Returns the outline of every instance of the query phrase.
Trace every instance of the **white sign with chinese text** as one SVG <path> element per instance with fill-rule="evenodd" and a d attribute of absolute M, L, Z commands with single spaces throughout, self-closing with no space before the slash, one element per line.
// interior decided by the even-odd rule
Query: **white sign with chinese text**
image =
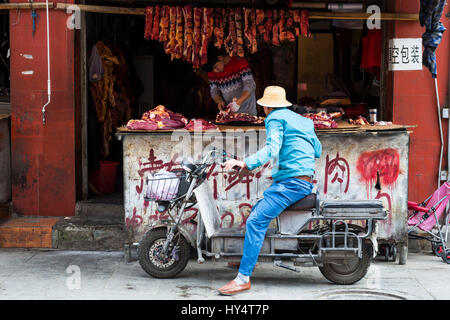
<path fill-rule="evenodd" d="M 422 70 L 422 38 L 399 38 L 397 39 L 391 39 L 389 42 L 389 71 L 408 70 Z"/>

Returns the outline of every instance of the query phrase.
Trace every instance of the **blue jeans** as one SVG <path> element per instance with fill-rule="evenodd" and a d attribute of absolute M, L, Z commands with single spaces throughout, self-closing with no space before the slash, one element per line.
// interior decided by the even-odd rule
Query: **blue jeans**
<path fill-rule="evenodd" d="M 289 178 L 274 183 L 264 192 L 264 196 L 252 209 L 251 213 L 246 222 L 246 229 L 243 254 L 240 264 L 239 272 L 244 275 L 250 276 L 258 259 L 259 254 L 264 241 L 265 235 L 271 221 L 279 215 L 285 209 L 294 203 L 302 199 L 311 193 L 313 185 L 307 181 L 296 178 Z"/>

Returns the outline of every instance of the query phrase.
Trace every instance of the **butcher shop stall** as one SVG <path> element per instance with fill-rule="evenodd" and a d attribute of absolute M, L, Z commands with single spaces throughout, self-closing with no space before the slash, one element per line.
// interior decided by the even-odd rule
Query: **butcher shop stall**
<path fill-rule="evenodd" d="M 378 6 L 383 13 L 384 1 L 361 1 L 340 5 L 318 2 L 277 1 L 274 5 L 265 1 L 155 2 L 139 2 L 132 8 L 103 12 L 86 8 L 85 22 L 89 31 L 85 33 L 87 128 L 85 138 L 88 142 L 87 165 L 89 172 L 87 198 L 94 199 L 116 195 L 116 200 L 123 203 L 125 224 L 129 233 L 128 247 L 137 243 L 149 226 L 167 218 L 167 213 L 159 211 L 156 203 L 145 200 L 149 180 L 159 175 L 168 175 L 181 168 L 182 157 L 198 160 L 207 148 L 214 146 L 241 160 L 265 146 L 264 112 L 258 104 L 256 116 L 241 112 L 230 103 L 221 111 L 211 95 L 210 77 L 203 67 L 207 64 L 209 47 L 214 46 L 227 56 L 247 61 L 253 80 L 256 99 L 262 97 L 264 88 L 270 85 L 282 86 L 286 91 L 286 99 L 293 103 L 292 110 L 313 120 L 317 134 L 323 146 L 322 156 L 317 160 L 314 184 L 322 199 L 381 199 L 390 212 L 388 219 L 378 224 L 377 236 L 380 247 L 390 258 L 394 258 L 400 248 L 400 263 L 405 263 L 407 239 L 406 227 L 408 183 L 409 128 L 391 122 L 392 108 L 387 102 L 385 89 L 389 76 L 385 52 L 388 44 L 385 25 L 396 19 L 393 15 L 370 24 L 367 12 L 368 6 Z M 270 163 L 243 175 L 224 172 L 219 164 L 212 166 L 208 173 L 208 180 L 220 213 L 222 226 L 243 228 L 253 205 L 262 197 L 264 190 L 272 183 Z M 195 233 L 197 207 L 186 209 L 183 225 Z"/>

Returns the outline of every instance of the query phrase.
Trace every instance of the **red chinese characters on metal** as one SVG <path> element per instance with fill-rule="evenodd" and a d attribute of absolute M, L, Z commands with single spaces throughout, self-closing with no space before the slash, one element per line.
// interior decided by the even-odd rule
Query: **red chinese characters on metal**
<path fill-rule="evenodd" d="M 325 174 L 324 183 L 324 194 L 328 193 L 328 183 L 339 183 L 341 187 L 341 192 L 345 193 L 348 191 L 350 178 L 350 168 L 347 160 L 339 156 L 339 153 L 337 153 L 335 158 L 331 160 L 329 159 L 329 155 L 326 156 Z"/>

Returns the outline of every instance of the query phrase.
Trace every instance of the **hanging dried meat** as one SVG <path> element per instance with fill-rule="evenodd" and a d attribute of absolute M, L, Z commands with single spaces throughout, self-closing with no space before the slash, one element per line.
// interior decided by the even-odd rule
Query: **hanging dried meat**
<path fill-rule="evenodd" d="M 90 89 L 95 107 L 100 129 L 99 131 L 101 144 L 100 151 L 102 158 L 108 157 L 110 153 L 113 134 L 113 129 L 127 122 L 131 117 L 131 105 L 134 100 L 128 77 L 128 70 L 125 59 L 123 55 L 118 48 L 111 44 L 100 41 L 95 45 L 99 55 L 102 59 L 103 77 L 98 81 L 90 83 Z"/>
<path fill-rule="evenodd" d="M 173 6 L 171 6 L 169 12 L 169 28 L 168 39 L 165 41 L 164 46 L 165 53 L 171 55 L 171 59 L 173 60 L 175 51 L 176 42 L 176 25 L 177 11 L 177 7 Z"/>
<path fill-rule="evenodd" d="M 249 51 L 253 54 L 257 52 L 258 45 L 257 44 L 257 30 L 256 15 L 256 11 L 253 9 L 252 8 L 250 15 L 250 21 L 251 25 L 250 29 L 251 33 L 251 51 Z"/>
<path fill-rule="evenodd" d="M 256 52 L 257 50 L 257 41 L 256 37 L 257 33 L 256 18 L 256 14 L 255 9 L 245 8 L 244 9 L 244 22 L 243 20 L 244 26 L 244 43 L 245 47 L 247 47 L 248 52 L 252 54 Z"/>
<path fill-rule="evenodd" d="M 286 24 L 285 28 L 286 34 L 286 39 L 291 42 L 295 42 L 296 38 L 295 37 L 294 16 L 294 14 L 292 10 L 288 10 L 287 12 L 286 10 Z"/>
<path fill-rule="evenodd" d="M 300 9 L 295 9 L 293 10 L 292 10 L 294 18 L 294 26 L 296 38 L 300 36 L 301 20 L 301 16 Z"/>
<path fill-rule="evenodd" d="M 214 33 L 214 46 L 219 49 L 223 46 L 224 38 L 224 34 L 225 28 L 224 24 L 225 20 L 225 9 L 223 8 L 215 8 L 214 11 Z"/>
<path fill-rule="evenodd" d="M 287 39 L 285 26 L 286 16 L 286 11 L 282 9 L 280 9 L 279 12 L 279 39 L 281 43 Z"/>
<path fill-rule="evenodd" d="M 193 39 L 193 24 L 192 7 L 189 5 L 185 5 L 182 10 L 184 19 L 184 37 L 183 52 L 182 56 L 184 61 L 191 62 L 192 62 Z"/>
<path fill-rule="evenodd" d="M 309 22 L 309 12 L 306 10 L 301 10 L 301 32 L 302 36 L 309 37 L 310 37 Z"/>
<path fill-rule="evenodd" d="M 182 58 L 183 54 L 183 47 L 184 43 L 183 38 L 183 16 L 182 9 L 179 5 L 176 8 L 176 34 L 175 38 L 176 40 L 176 44 L 174 50 L 174 57 L 178 59 Z"/>
<path fill-rule="evenodd" d="M 264 10 L 260 9 L 256 9 L 256 24 L 257 30 L 259 34 L 263 34 L 267 31 L 266 30 L 264 23 L 265 13 L 264 15 Z"/>
<path fill-rule="evenodd" d="M 159 37 L 159 41 L 162 42 L 166 42 L 168 38 L 169 32 L 169 27 L 170 19 L 169 15 L 170 13 L 169 6 L 163 6 L 161 9 L 160 13 L 160 17 L 159 30 L 160 28 Z"/>
<path fill-rule="evenodd" d="M 252 28 L 251 13 L 252 9 L 248 8 L 245 8 L 243 9 L 244 13 L 244 43 L 247 48 L 250 53 L 251 51 L 252 45 L 252 41 L 251 26 Z"/>
<path fill-rule="evenodd" d="M 153 12 L 154 8 L 152 7 L 146 7 L 145 14 L 145 28 L 144 37 L 146 40 L 150 40 L 151 38 L 152 29 L 153 25 Z"/>
<path fill-rule="evenodd" d="M 266 19 L 264 23 L 264 30 L 265 28 L 264 37 L 264 41 L 268 44 L 270 43 L 273 26 L 273 11 L 270 9 L 266 11 Z"/>
<path fill-rule="evenodd" d="M 229 56 L 235 56 L 237 53 L 237 38 L 236 34 L 235 15 L 235 9 L 231 8 L 229 12 L 228 19 L 228 35 L 225 41 L 225 48 Z"/>
<path fill-rule="evenodd" d="M 145 8 L 145 27 L 144 38 L 148 40 L 158 40 L 164 43 L 164 49 L 166 53 L 171 55 L 171 59 L 180 59 L 193 64 L 193 68 L 197 69 L 207 62 L 207 50 L 209 43 L 213 42 L 215 47 L 220 48 L 224 47 L 229 56 L 244 57 L 246 50 L 250 55 L 258 51 L 258 39 L 264 39 L 265 43 L 278 46 L 285 41 L 294 42 L 300 35 L 310 37 L 309 24 L 309 15 L 307 10 L 291 9 L 266 9 L 268 10 L 249 8 L 193 8 L 189 5 L 182 6 L 150 6 Z"/>
<path fill-rule="evenodd" d="M 274 9 L 273 12 L 273 18 L 272 37 L 272 44 L 276 46 L 279 46 L 280 44 L 279 31 L 279 21 L 278 10 Z"/>
<path fill-rule="evenodd" d="M 207 61 L 207 51 L 209 42 L 213 33 L 213 29 L 214 25 L 213 23 L 212 8 L 203 8 L 202 21 L 201 47 L 200 56 L 200 64 L 202 65 L 206 63 Z"/>
<path fill-rule="evenodd" d="M 200 55 L 202 36 L 201 32 L 202 32 L 201 28 L 202 10 L 201 8 L 194 8 L 194 16 L 193 14 L 194 20 L 193 42 L 192 59 L 193 68 L 197 70 L 200 66 Z"/>
<path fill-rule="evenodd" d="M 150 35 L 151 40 L 159 40 L 159 33 L 160 15 L 160 8 L 159 6 L 155 6 L 154 8 L 153 15 L 153 22 L 152 26 L 151 37 Z"/>
<path fill-rule="evenodd" d="M 237 55 L 240 57 L 244 57 L 244 51 L 243 47 L 244 43 L 243 32 L 243 18 L 242 11 L 240 8 L 236 8 L 235 15 L 236 32 L 237 46 Z"/>

